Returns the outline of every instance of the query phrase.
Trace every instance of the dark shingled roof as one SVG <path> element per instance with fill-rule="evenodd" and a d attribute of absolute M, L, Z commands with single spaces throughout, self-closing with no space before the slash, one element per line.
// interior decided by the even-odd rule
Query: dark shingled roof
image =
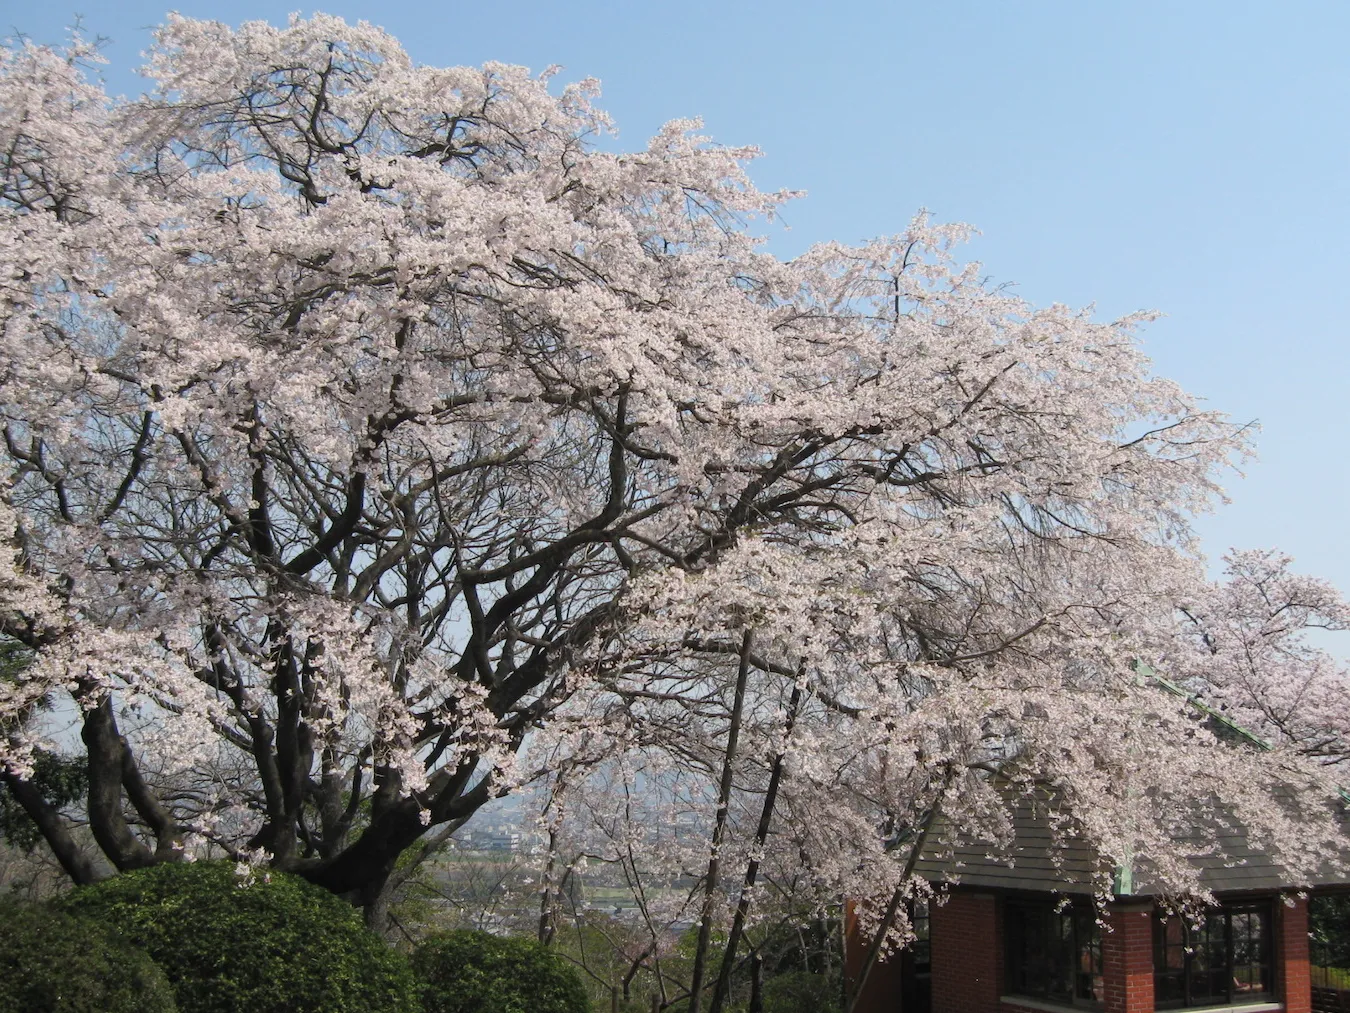
<path fill-rule="evenodd" d="M 1090 845 L 1063 833 L 1058 843 L 1048 818 L 1025 800 L 1018 800 L 1011 813 L 1015 838 L 1007 852 L 957 833 L 940 815 L 935 819 L 922 855 L 915 866 L 915 873 L 932 881 L 958 882 L 967 886 L 1090 895 L 1104 879 L 1113 881 L 1116 895 L 1152 896 L 1160 892 L 1143 860 L 1133 870 L 1132 881 L 1123 882 L 1111 863 L 1101 858 Z M 1253 845 L 1241 830 L 1218 835 L 1220 855 L 1201 854 L 1212 849 L 1198 835 L 1175 838 L 1177 850 L 1195 856 L 1190 860 L 1201 869 L 1201 883 L 1214 893 L 1249 890 L 1272 890 L 1296 887 L 1346 884 L 1346 877 L 1328 870 L 1310 879 L 1295 880 L 1271 857 Z"/>
<path fill-rule="evenodd" d="M 1028 799 L 1018 799 L 1012 809 L 1014 842 L 1008 851 L 957 833 L 939 812 L 934 820 L 915 873 L 931 881 L 947 881 L 988 888 L 1090 894 L 1103 879 L 1109 879 L 1117 896 L 1151 896 L 1160 892 L 1145 860 L 1124 874 L 1086 843 L 1061 833 L 1058 842 L 1043 806 L 1051 797 L 1043 791 L 1036 806 Z M 1201 870 L 1201 883 L 1213 893 L 1348 884 L 1350 880 L 1328 868 L 1310 878 L 1296 880 L 1267 853 L 1254 846 L 1245 831 L 1237 829 L 1220 833 L 1212 843 L 1196 833 L 1174 837 L 1177 850 L 1192 856 L 1190 861 Z M 1221 737 L 1260 750 L 1270 750 L 1270 744 L 1143 663 L 1134 664 L 1139 678 L 1187 701 Z M 1350 794 L 1341 789 L 1342 800 L 1350 803 Z M 1343 857 L 1350 863 L 1349 847 Z"/>
<path fill-rule="evenodd" d="M 938 813 L 934 819 L 923 853 L 915 865 L 915 873 L 931 881 L 955 882 L 980 887 L 1090 895 L 1102 880 L 1109 879 L 1117 896 L 1151 896 L 1161 892 L 1145 860 L 1129 870 L 1120 871 L 1085 842 L 1062 833 L 1058 842 L 1045 808 L 1052 797 L 1042 789 L 1035 806 L 1029 798 L 1011 799 L 1014 840 L 1008 851 L 959 833 Z M 1212 892 L 1277 889 L 1350 884 L 1347 876 L 1327 868 L 1310 878 L 1295 879 L 1268 854 L 1253 845 L 1237 820 L 1238 828 L 1222 831 L 1213 842 L 1196 831 L 1174 837 L 1175 846 L 1201 870 L 1201 883 Z M 1187 701 L 1222 738 L 1259 750 L 1270 750 L 1270 744 L 1142 663 L 1136 663 L 1135 670 L 1141 679 Z M 1350 803 L 1350 794 L 1342 789 L 1341 800 Z M 1341 856 L 1350 865 L 1349 845 Z"/>

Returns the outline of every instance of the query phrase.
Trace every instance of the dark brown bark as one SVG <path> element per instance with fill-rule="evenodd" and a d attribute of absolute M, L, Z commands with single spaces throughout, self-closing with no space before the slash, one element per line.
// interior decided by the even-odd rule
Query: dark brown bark
<path fill-rule="evenodd" d="M 557 863 L 557 829 L 551 828 L 549 832 L 548 857 L 543 875 L 543 887 L 541 891 L 540 910 L 537 933 L 538 941 L 545 946 L 551 945 L 555 934 L 556 924 L 554 905 L 555 896 L 553 880 Z"/>
<path fill-rule="evenodd" d="M 329 861 L 311 864 L 301 863 L 295 870 L 312 882 L 340 895 L 373 897 L 385 883 L 400 855 L 426 833 L 427 827 L 421 820 L 421 803 L 413 797 L 406 797 L 384 809 L 354 842 Z M 433 825 L 469 816 L 494 796 L 487 781 L 481 781 L 470 790 L 462 790 L 472 773 L 473 765 L 465 762 L 431 807 Z"/>
<path fill-rule="evenodd" d="M 313 758 L 308 727 L 304 720 L 303 708 L 304 696 L 299 663 L 290 637 L 277 623 L 269 631 L 269 639 L 277 642 L 271 661 L 273 668 L 273 691 L 277 706 L 275 741 L 276 761 L 282 793 L 282 811 L 279 819 L 270 820 L 265 845 L 281 868 L 291 864 L 297 856 L 297 828 Z"/>
<path fill-rule="evenodd" d="M 128 751 L 117 727 L 110 696 L 105 696 L 100 703 L 86 712 L 81 734 L 87 750 L 88 772 L 88 811 L 91 829 L 100 848 L 120 872 L 153 865 L 156 857 L 133 833 L 125 817 L 123 806 L 123 780 Z"/>
<path fill-rule="evenodd" d="M 135 761 L 134 755 L 126 739 L 121 738 L 122 764 L 122 785 L 130 802 L 155 835 L 156 845 L 154 856 L 156 861 L 178 861 L 184 858 L 182 843 L 182 831 L 168 810 L 158 800 L 145 782 Z"/>

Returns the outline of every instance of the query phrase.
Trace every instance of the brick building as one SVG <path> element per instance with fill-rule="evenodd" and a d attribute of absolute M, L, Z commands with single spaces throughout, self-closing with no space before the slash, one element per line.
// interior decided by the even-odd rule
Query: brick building
<path fill-rule="evenodd" d="M 1242 834 L 1231 834 L 1220 840 L 1229 860 L 1199 859 L 1203 880 L 1219 902 L 1199 923 L 1167 913 L 1154 899 L 1146 870 L 1114 870 L 1115 895 L 1100 920 L 1093 903 L 1092 884 L 1101 864 L 1087 846 L 1053 842 L 1048 824 L 1026 804 L 1015 811 L 1016 844 L 1008 858 L 991 857 L 987 844 L 945 839 L 927 849 L 916 870 L 929 881 L 946 884 L 945 901 L 914 913 L 918 942 L 874 970 L 856 1013 L 1046 1013 L 1090 1009 L 1114 1013 L 1152 1013 L 1157 1010 L 1311 1013 L 1307 893 L 1345 885 L 1329 874 L 1325 883 L 1294 883 L 1269 857 L 1250 847 Z M 846 970 L 856 975 L 867 945 L 849 917 Z"/>

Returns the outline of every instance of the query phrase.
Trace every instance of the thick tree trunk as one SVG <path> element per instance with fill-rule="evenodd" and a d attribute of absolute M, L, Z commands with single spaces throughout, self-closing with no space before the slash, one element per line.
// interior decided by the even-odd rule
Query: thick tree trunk
<path fill-rule="evenodd" d="M 422 821 L 422 807 L 418 799 L 408 796 L 384 806 L 358 838 L 331 859 L 314 863 L 300 862 L 293 871 L 336 894 L 349 897 L 364 908 L 385 885 L 402 853 L 426 834 L 428 825 Z M 471 789 L 461 794 L 458 789 L 472 776 L 473 764 L 466 764 L 452 776 L 431 807 L 433 825 L 464 820 L 493 797 L 489 783 L 483 779 Z"/>
<path fill-rule="evenodd" d="M 365 887 L 359 891 L 353 899 L 361 907 L 364 921 L 367 927 L 381 936 L 388 934 L 391 928 L 391 921 L 389 907 L 393 892 L 389 877 L 392 870 L 392 865 L 379 875 L 371 878 Z"/>
<path fill-rule="evenodd" d="M 123 784 L 126 746 L 117 729 L 111 699 L 109 695 L 86 713 L 81 735 L 87 750 L 88 774 L 88 812 L 91 829 L 100 848 L 120 872 L 155 864 L 155 856 L 131 831 L 123 810 Z"/>

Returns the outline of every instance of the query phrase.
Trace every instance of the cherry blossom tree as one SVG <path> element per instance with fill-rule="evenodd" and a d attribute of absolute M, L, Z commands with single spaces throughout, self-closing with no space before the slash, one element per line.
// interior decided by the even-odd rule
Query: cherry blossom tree
<path fill-rule="evenodd" d="M 903 233 L 856 247 L 825 243 L 788 262 L 767 253 L 756 231 L 791 194 L 761 194 L 744 171 L 755 151 L 715 145 L 686 120 L 669 124 L 641 151 L 612 153 L 592 81 L 563 87 L 513 66 L 419 67 L 381 30 L 325 17 L 237 28 L 171 15 L 149 52 L 146 97 L 110 100 L 91 75 L 94 47 L 8 46 L 0 59 L 0 407 L 6 470 L 0 497 L 0 628 L 33 662 L 0 690 L 3 778 L 73 879 L 102 874 L 69 826 L 77 816 L 115 871 L 189 857 L 203 844 L 298 872 L 378 914 L 398 858 L 502 794 L 541 782 L 562 800 L 627 770 L 631 785 L 677 785 L 710 832 L 679 841 L 704 883 L 700 922 L 750 918 L 760 863 L 795 864 L 823 895 L 883 896 L 923 890 L 910 860 L 939 804 L 949 821 L 1006 839 L 1008 805 L 989 774 L 1057 787 L 1083 833 L 1116 859 L 1148 856 L 1177 891 L 1197 886 L 1165 835 L 1203 797 L 1234 808 L 1291 868 L 1309 868 L 1342 839 L 1326 805 L 1345 746 L 1345 675 L 1301 638 L 1308 624 L 1345 625 L 1345 608 L 1326 585 L 1296 581 L 1276 556 L 1234 556 L 1232 583 L 1209 585 L 1189 525 L 1247 449 L 1245 432 L 1151 371 L 1134 338 L 1144 315 L 1102 323 L 1089 311 L 1029 306 L 954 257 L 965 230 L 916 218 Z M 26 790 L 42 740 L 31 719 L 42 700 L 77 712 L 90 790 L 81 815 Z M 1140 658 L 1259 727 L 1272 750 L 1236 750 L 1210 731 L 1188 701 L 1135 674 Z M 609 820 L 610 850 L 652 837 Z M 1297 814 L 1269 800 L 1275 785 L 1294 785 Z M 880 927 L 903 939 L 903 914 Z"/>

